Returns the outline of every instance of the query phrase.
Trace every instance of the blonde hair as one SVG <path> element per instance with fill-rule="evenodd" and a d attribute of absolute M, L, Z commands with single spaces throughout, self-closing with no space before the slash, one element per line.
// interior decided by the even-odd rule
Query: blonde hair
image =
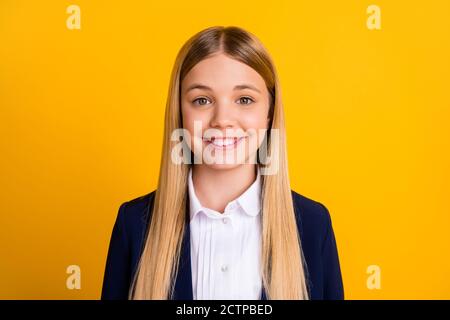
<path fill-rule="evenodd" d="M 232 26 L 228 27 L 217 26 L 208 28 L 192 36 L 183 46 L 178 54 L 172 71 L 165 114 L 165 127 L 158 186 L 156 190 L 152 213 L 143 250 L 130 287 L 129 299 L 169 299 L 173 298 L 174 284 L 178 270 L 181 245 L 186 225 L 187 177 L 190 164 L 176 164 L 171 161 L 171 149 L 176 142 L 170 140 L 172 131 L 182 127 L 180 100 L 181 81 L 193 66 L 214 53 L 222 52 L 230 57 L 248 65 L 258 72 L 265 81 L 270 95 L 270 122 L 267 139 L 271 129 L 279 129 L 279 138 L 275 149 L 278 154 L 279 168 L 278 173 L 271 175 L 262 175 L 262 268 L 261 273 L 267 299 L 308 299 L 304 262 L 294 209 L 288 173 L 284 114 L 278 77 L 272 60 L 261 42 L 252 34 L 241 28 Z M 272 149 L 268 138 L 268 153 Z"/>

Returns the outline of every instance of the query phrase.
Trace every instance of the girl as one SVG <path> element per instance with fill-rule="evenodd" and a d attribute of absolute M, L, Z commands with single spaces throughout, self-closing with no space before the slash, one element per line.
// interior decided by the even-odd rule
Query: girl
<path fill-rule="evenodd" d="M 172 73 L 166 109 L 163 148 L 157 189 L 150 193 L 122 204 L 113 229 L 107 259 L 101 299 L 344 299 L 344 294 L 337 248 L 329 212 L 325 206 L 291 190 L 288 174 L 284 114 L 278 77 L 273 62 L 266 49 L 254 35 L 238 27 L 212 27 L 199 32 L 188 40 L 178 53 Z M 182 129 L 182 143 L 173 138 L 178 129 Z"/>

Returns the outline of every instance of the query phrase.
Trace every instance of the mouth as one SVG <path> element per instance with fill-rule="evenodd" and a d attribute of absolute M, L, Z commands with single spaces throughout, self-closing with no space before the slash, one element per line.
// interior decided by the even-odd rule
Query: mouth
<path fill-rule="evenodd" d="M 234 149 L 241 141 L 245 139 L 245 137 L 213 137 L 209 138 L 203 138 L 203 142 L 207 144 L 207 145 L 211 145 L 216 149 L 223 150 Z"/>

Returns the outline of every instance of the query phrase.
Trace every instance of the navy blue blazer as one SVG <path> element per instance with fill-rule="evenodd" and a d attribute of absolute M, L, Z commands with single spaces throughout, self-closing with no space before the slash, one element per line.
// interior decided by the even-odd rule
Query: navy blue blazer
<path fill-rule="evenodd" d="M 292 191 L 293 203 L 304 256 L 306 264 L 306 278 L 310 299 L 316 300 L 325 299 L 344 299 L 344 292 L 337 248 L 330 215 L 326 207 L 322 204 Z M 127 299 L 129 288 L 143 248 L 154 200 L 155 191 L 148 194 L 121 204 L 113 229 L 110 241 L 105 270 L 101 295 L 101 299 Z M 187 197 L 186 226 L 182 244 L 179 269 L 176 279 L 173 300 L 193 300 L 191 270 L 189 212 L 189 197 Z M 266 300 L 266 294 L 263 286 L 261 300 Z"/>

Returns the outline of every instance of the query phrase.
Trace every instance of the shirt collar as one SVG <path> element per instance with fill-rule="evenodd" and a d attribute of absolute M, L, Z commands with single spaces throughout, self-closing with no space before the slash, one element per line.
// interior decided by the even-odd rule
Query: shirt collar
<path fill-rule="evenodd" d="M 259 166 L 257 166 L 257 175 L 255 180 L 249 188 L 236 199 L 230 202 L 235 202 L 240 205 L 243 210 L 247 215 L 251 216 L 255 216 L 259 214 L 261 209 L 261 175 Z M 188 192 L 189 196 L 190 216 L 191 221 L 195 217 L 197 213 L 205 209 L 201 204 L 195 193 L 192 176 L 192 167 L 190 167 L 188 177 Z"/>

